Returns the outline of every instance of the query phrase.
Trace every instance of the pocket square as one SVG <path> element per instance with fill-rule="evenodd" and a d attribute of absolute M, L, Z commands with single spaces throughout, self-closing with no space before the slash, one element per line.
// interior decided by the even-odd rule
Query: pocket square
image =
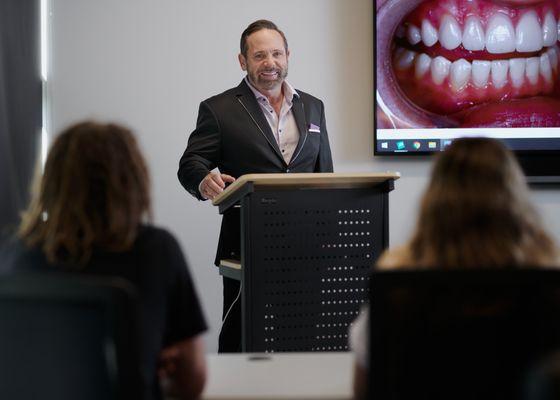
<path fill-rule="evenodd" d="M 320 133 L 320 127 L 312 123 L 309 126 L 308 131 L 311 133 Z"/>

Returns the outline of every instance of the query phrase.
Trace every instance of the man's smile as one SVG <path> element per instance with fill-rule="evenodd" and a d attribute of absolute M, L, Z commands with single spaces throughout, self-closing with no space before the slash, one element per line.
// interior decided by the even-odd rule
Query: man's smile
<path fill-rule="evenodd" d="M 260 76 L 264 77 L 266 79 L 277 79 L 279 75 L 279 74 L 278 70 L 274 70 L 270 71 L 264 71 L 260 72 Z"/>

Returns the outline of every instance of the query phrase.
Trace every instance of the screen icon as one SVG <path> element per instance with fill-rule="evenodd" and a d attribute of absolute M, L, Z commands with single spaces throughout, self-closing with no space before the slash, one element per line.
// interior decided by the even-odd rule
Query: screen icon
<path fill-rule="evenodd" d="M 452 141 L 453 140 L 447 139 L 446 139 L 442 141 L 442 146 L 444 150 L 447 146 L 451 145 Z"/>
<path fill-rule="evenodd" d="M 388 149 L 388 142 L 382 142 L 381 144 L 381 148 L 384 149 Z"/>
<path fill-rule="evenodd" d="M 405 149 L 405 145 L 404 141 L 399 141 L 396 143 L 397 149 L 398 150 L 403 150 Z"/>
<path fill-rule="evenodd" d="M 433 141 L 429 141 L 431 142 L 428 142 L 428 147 L 431 149 L 435 149 L 437 147 L 437 143 Z"/>
<path fill-rule="evenodd" d="M 413 144 L 414 149 L 419 150 L 421 146 L 421 143 L 418 141 L 414 141 Z"/>

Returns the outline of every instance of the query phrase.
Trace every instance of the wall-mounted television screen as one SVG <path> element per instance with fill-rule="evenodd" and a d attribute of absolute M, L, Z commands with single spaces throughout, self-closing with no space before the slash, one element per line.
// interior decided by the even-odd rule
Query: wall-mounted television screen
<path fill-rule="evenodd" d="M 500 139 L 516 153 L 528 175 L 560 176 L 560 0 L 375 0 L 375 40 L 374 63 L 376 69 L 375 84 L 375 130 L 374 151 L 376 155 L 421 155 L 442 151 L 454 138 L 466 136 L 487 136 Z"/>

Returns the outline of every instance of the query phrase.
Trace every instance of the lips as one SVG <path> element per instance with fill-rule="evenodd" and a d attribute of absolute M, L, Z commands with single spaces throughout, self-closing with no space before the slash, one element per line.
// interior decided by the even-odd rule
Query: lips
<path fill-rule="evenodd" d="M 276 70 L 272 70 L 260 71 L 259 74 L 260 76 L 265 78 L 266 79 L 276 79 L 279 77 L 280 73 L 279 71 L 275 69 Z"/>
<path fill-rule="evenodd" d="M 560 85 L 559 81 L 560 69 L 560 1 L 523 1 L 495 2 L 487 0 L 432 0 L 426 1 L 388 0 L 378 10 L 378 49 L 377 98 L 394 127 L 428 127 L 479 126 L 483 122 L 490 126 L 517 126 L 522 121 L 530 126 L 560 126 Z M 477 111 L 477 123 L 473 121 L 473 110 Z M 506 111 L 509 106 L 516 111 L 515 115 Z"/>

